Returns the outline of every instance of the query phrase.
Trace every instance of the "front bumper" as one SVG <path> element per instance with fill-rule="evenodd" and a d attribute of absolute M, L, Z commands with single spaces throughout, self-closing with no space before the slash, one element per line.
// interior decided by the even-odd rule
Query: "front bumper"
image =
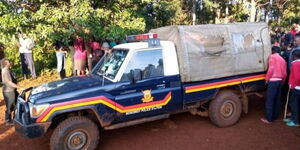
<path fill-rule="evenodd" d="M 30 117 L 29 106 L 27 102 L 26 103 L 22 97 L 18 97 L 17 106 L 16 112 L 14 120 L 15 126 L 16 131 L 20 133 L 22 135 L 29 138 L 33 138 L 41 136 L 46 133 L 46 132 L 51 124 L 51 122 L 41 123 L 35 123 L 35 120 L 34 120 Z"/>
<path fill-rule="evenodd" d="M 35 123 L 27 125 L 22 124 L 22 123 L 15 119 L 14 121 L 15 129 L 15 130 L 23 136 L 30 138 L 40 137 L 41 136 L 46 133 L 46 132 L 51 124 L 51 122 L 41 123 Z"/>

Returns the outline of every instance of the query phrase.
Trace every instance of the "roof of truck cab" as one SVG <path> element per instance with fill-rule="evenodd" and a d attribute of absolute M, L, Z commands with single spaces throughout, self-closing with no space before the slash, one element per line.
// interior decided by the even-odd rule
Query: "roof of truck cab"
<path fill-rule="evenodd" d="M 148 45 L 148 43 L 146 42 L 134 42 L 130 43 L 126 43 L 117 45 L 112 48 L 116 49 L 120 49 L 119 48 L 132 50 L 135 49 L 145 49 L 149 48 Z M 167 46 L 174 43 L 171 42 L 169 41 L 161 41 L 161 46 L 163 47 Z"/>

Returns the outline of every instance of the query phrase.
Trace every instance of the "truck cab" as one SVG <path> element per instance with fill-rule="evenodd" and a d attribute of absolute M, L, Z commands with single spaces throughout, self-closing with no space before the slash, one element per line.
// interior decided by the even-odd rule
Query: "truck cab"
<path fill-rule="evenodd" d="M 64 128 L 77 121 L 70 121 L 70 118 L 81 119 L 80 116 L 85 116 L 86 122 L 89 123 L 85 128 L 95 125 L 93 133 L 99 133 L 97 125 L 108 130 L 160 119 L 166 118 L 172 113 L 181 110 L 183 106 L 182 99 L 182 90 L 175 47 L 173 43 L 169 41 L 159 41 L 159 38 L 154 41 L 129 43 L 117 45 L 99 61 L 90 74 L 86 76 L 73 77 L 58 81 L 47 83 L 36 87 L 30 88 L 23 92 L 18 98 L 16 116 L 15 118 L 16 130 L 26 137 L 33 138 L 41 136 L 46 133 L 49 128 L 57 128 Z M 82 149 L 86 144 L 80 145 L 88 140 L 96 142 L 97 138 L 85 134 L 89 131 L 81 132 L 71 132 L 75 135 L 66 138 L 69 143 L 64 143 L 66 139 L 62 137 L 61 133 L 54 133 L 51 139 L 55 144 L 51 145 L 51 149 L 57 149 L 57 144 L 63 142 L 63 149 Z M 68 125 L 63 125 L 66 120 Z M 88 147 L 93 146 L 87 143 Z M 79 144 L 75 145 L 77 140 Z M 25 96 L 27 92 L 29 95 Z"/>
<path fill-rule="evenodd" d="M 111 121 L 113 124 L 137 119 L 141 117 L 145 117 L 168 113 L 179 109 L 182 107 L 180 78 L 176 53 L 174 44 L 172 42 L 164 41 L 159 43 L 159 45 L 152 45 L 147 42 L 141 42 L 122 44 L 115 47 L 110 54 L 103 58 L 100 62 L 94 69 L 92 73 L 93 74 L 99 77 L 110 81 L 114 88 L 108 92 L 110 97 L 113 102 L 114 117 Z M 113 126 L 106 128 L 114 128 Z"/>

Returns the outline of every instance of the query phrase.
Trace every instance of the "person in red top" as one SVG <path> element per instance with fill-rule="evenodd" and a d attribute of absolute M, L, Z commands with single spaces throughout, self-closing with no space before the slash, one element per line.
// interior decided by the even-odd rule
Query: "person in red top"
<path fill-rule="evenodd" d="M 76 34 L 76 39 L 74 43 L 74 51 L 75 49 L 74 58 L 74 65 L 77 75 L 84 75 L 85 73 L 86 63 L 87 57 L 87 53 L 84 42 L 84 39 L 80 37 L 77 35 Z"/>
<path fill-rule="evenodd" d="M 286 121 L 288 126 L 299 126 L 299 110 L 300 92 L 300 51 L 295 51 L 293 54 L 293 60 L 294 60 L 291 65 L 291 67 L 289 79 L 289 83 L 291 95 L 290 105 L 291 111 L 292 114 L 290 119 Z"/>
<path fill-rule="evenodd" d="M 290 32 L 292 35 L 294 39 L 296 35 L 297 33 L 298 35 L 299 30 L 298 32 L 299 28 L 299 25 L 297 24 L 293 24 L 292 28 L 291 28 Z"/>
<path fill-rule="evenodd" d="M 285 61 L 279 54 L 281 51 L 280 47 L 276 46 L 272 46 L 272 54 L 269 58 L 268 65 L 268 69 L 265 80 L 266 80 L 267 86 L 267 92 L 266 109 L 266 113 L 265 118 L 261 118 L 261 122 L 269 124 L 271 123 L 275 120 L 279 118 L 278 117 L 280 113 L 280 108 L 281 92 L 282 86 L 286 78 L 287 74 L 286 63 Z"/>
<path fill-rule="evenodd" d="M 88 57 L 88 66 L 89 72 L 91 72 L 95 65 L 98 61 L 96 60 L 100 60 L 100 59 L 104 52 L 101 49 L 100 43 L 95 40 L 95 36 L 94 38 L 93 36 L 89 43 L 91 50 L 91 52 Z"/>

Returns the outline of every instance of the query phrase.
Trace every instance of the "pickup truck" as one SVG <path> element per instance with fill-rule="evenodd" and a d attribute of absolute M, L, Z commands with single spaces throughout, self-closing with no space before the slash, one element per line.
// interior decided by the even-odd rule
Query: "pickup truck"
<path fill-rule="evenodd" d="M 100 136 L 100 130 L 111 130 L 166 118 L 173 114 L 184 112 L 189 112 L 194 115 L 208 116 L 213 124 L 219 127 L 228 127 L 237 123 L 242 113 L 248 113 L 248 94 L 263 91 L 265 87 L 264 82 L 267 58 L 270 53 L 270 40 L 267 25 L 259 23 L 241 23 L 239 24 L 217 25 L 179 26 L 165 27 L 151 30 L 149 34 L 133 35 L 126 38 L 133 42 L 117 45 L 99 61 L 90 74 L 83 76 L 72 77 L 40 85 L 23 91 L 18 98 L 15 116 L 15 127 L 17 132 L 26 137 L 30 138 L 41 137 L 50 129 L 54 129 L 50 141 L 50 148 L 54 150 L 68 149 L 73 150 L 97 148 Z"/>

